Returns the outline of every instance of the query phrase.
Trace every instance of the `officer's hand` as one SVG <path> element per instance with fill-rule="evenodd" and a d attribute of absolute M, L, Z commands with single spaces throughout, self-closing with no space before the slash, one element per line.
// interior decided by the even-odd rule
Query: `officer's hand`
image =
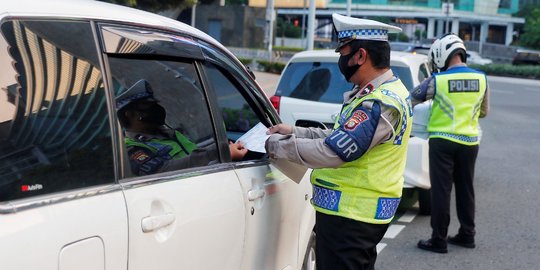
<path fill-rule="evenodd" d="M 268 129 L 267 134 L 272 134 L 277 133 L 285 135 L 292 134 L 293 132 L 293 127 L 289 125 L 285 124 L 280 124 L 273 126 Z"/>
<path fill-rule="evenodd" d="M 237 161 L 242 160 L 242 159 L 246 154 L 248 152 L 248 148 L 244 148 L 243 144 L 240 142 L 237 143 L 229 142 L 229 146 L 231 157 L 233 161 Z"/>

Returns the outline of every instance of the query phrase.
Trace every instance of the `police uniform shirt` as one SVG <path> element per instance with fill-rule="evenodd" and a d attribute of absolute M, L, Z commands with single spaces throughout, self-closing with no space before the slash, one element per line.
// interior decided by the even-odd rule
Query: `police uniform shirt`
<path fill-rule="evenodd" d="M 272 134 L 268 140 L 267 145 L 267 149 L 273 158 L 278 158 L 287 159 L 296 163 L 304 165 L 311 168 L 337 168 L 345 163 L 334 151 L 325 144 L 325 139 L 333 130 L 323 130 L 316 128 L 311 128 L 293 127 L 293 134 L 288 135 Z M 381 104 L 381 116 L 376 129 L 371 135 L 372 139 L 368 150 L 379 144 L 384 142 L 391 138 L 399 121 L 398 117 L 399 113 L 393 108 Z M 385 82 L 394 78 L 392 70 L 387 71 L 367 84 L 368 87 L 360 88 L 356 87 L 352 90 L 344 93 L 345 104 L 352 102 L 355 98 L 359 98 L 369 94 L 371 90 L 375 89 Z M 361 106 L 371 110 L 374 101 L 364 101 Z"/>
<path fill-rule="evenodd" d="M 424 102 L 424 101 L 433 99 L 436 91 L 435 86 L 435 80 L 433 76 L 426 79 L 411 92 L 411 98 L 412 106 L 414 107 L 420 103 Z M 490 93 L 489 88 L 486 84 L 486 89 L 484 97 L 481 104 L 480 111 L 480 118 L 485 117 L 489 112 L 490 107 L 489 106 L 489 99 Z M 447 69 L 451 70 L 452 68 L 468 66 L 464 63 L 460 63 L 462 64 L 457 64 L 452 66 Z"/>

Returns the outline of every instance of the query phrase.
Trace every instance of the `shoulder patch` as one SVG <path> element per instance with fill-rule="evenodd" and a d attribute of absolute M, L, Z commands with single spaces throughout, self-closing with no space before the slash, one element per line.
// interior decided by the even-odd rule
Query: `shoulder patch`
<path fill-rule="evenodd" d="M 353 131 L 354 130 L 363 122 L 364 122 L 370 119 L 367 113 L 362 110 L 356 110 L 343 126 L 345 130 Z"/>
<path fill-rule="evenodd" d="M 150 157 L 145 151 L 141 150 L 138 150 L 131 153 L 130 158 L 131 160 L 136 161 L 136 162 L 141 164 L 149 160 L 150 158 Z"/>

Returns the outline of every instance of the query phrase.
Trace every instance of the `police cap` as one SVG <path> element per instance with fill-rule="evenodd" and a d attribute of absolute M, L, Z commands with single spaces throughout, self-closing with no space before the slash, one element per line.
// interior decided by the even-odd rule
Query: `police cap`
<path fill-rule="evenodd" d="M 141 79 L 134 84 L 128 89 L 124 92 L 115 98 L 116 105 L 118 111 L 125 107 L 127 105 L 134 101 L 142 99 L 153 98 L 153 92 L 151 87 L 149 83 L 145 80 Z"/>
<path fill-rule="evenodd" d="M 376 21 L 367 19 L 362 19 L 345 16 L 334 13 L 332 16 L 334 27 L 337 32 L 338 38 L 338 45 L 336 49 L 337 53 L 341 47 L 354 40 L 363 40 L 388 41 L 388 33 L 397 33 L 402 31 L 401 28 Z"/>

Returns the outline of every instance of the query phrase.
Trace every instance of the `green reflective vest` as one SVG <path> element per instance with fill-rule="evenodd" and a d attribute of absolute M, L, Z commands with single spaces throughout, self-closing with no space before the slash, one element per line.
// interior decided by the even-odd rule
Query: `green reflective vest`
<path fill-rule="evenodd" d="M 179 132 L 175 130 L 175 135 L 176 139 L 163 139 L 153 138 L 149 140 L 145 141 L 141 141 L 130 138 L 125 137 L 125 143 L 127 147 L 131 147 L 135 146 L 142 147 L 148 149 L 154 153 L 157 153 L 161 148 L 169 146 L 170 148 L 168 155 L 173 159 L 179 159 L 188 155 L 195 149 L 197 148 L 197 145 L 192 142 L 186 137 Z"/>
<path fill-rule="evenodd" d="M 441 73 L 434 74 L 435 84 L 435 93 L 429 121 L 427 129 L 429 133 L 429 138 L 442 138 L 459 143 L 467 145 L 475 145 L 479 144 L 478 137 L 479 133 L 478 128 L 478 120 L 482 103 L 486 89 L 487 83 L 485 74 L 470 68 L 465 67 L 456 67 Z"/>
<path fill-rule="evenodd" d="M 395 133 L 390 140 L 374 147 L 355 160 L 344 164 L 337 168 L 325 168 L 312 170 L 311 179 L 314 188 L 312 203 L 317 211 L 328 214 L 340 216 L 372 224 L 385 224 L 390 222 L 394 215 L 400 200 L 403 184 L 403 174 L 406 162 L 406 156 L 409 138 L 412 125 L 412 113 L 409 93 L 400 80 L 394 80 L 381 85 L 370 94 L 354 100 L 343 108 L 342 117 L 348 118 L 353 110 L 347 108 L 355 108 L 365 101 L 370 100 L 376 100 L 387 106 L 395 108 L 399 113 L 399 123 Z M 333 129 L 340 127 L 337 120 Z"/>

